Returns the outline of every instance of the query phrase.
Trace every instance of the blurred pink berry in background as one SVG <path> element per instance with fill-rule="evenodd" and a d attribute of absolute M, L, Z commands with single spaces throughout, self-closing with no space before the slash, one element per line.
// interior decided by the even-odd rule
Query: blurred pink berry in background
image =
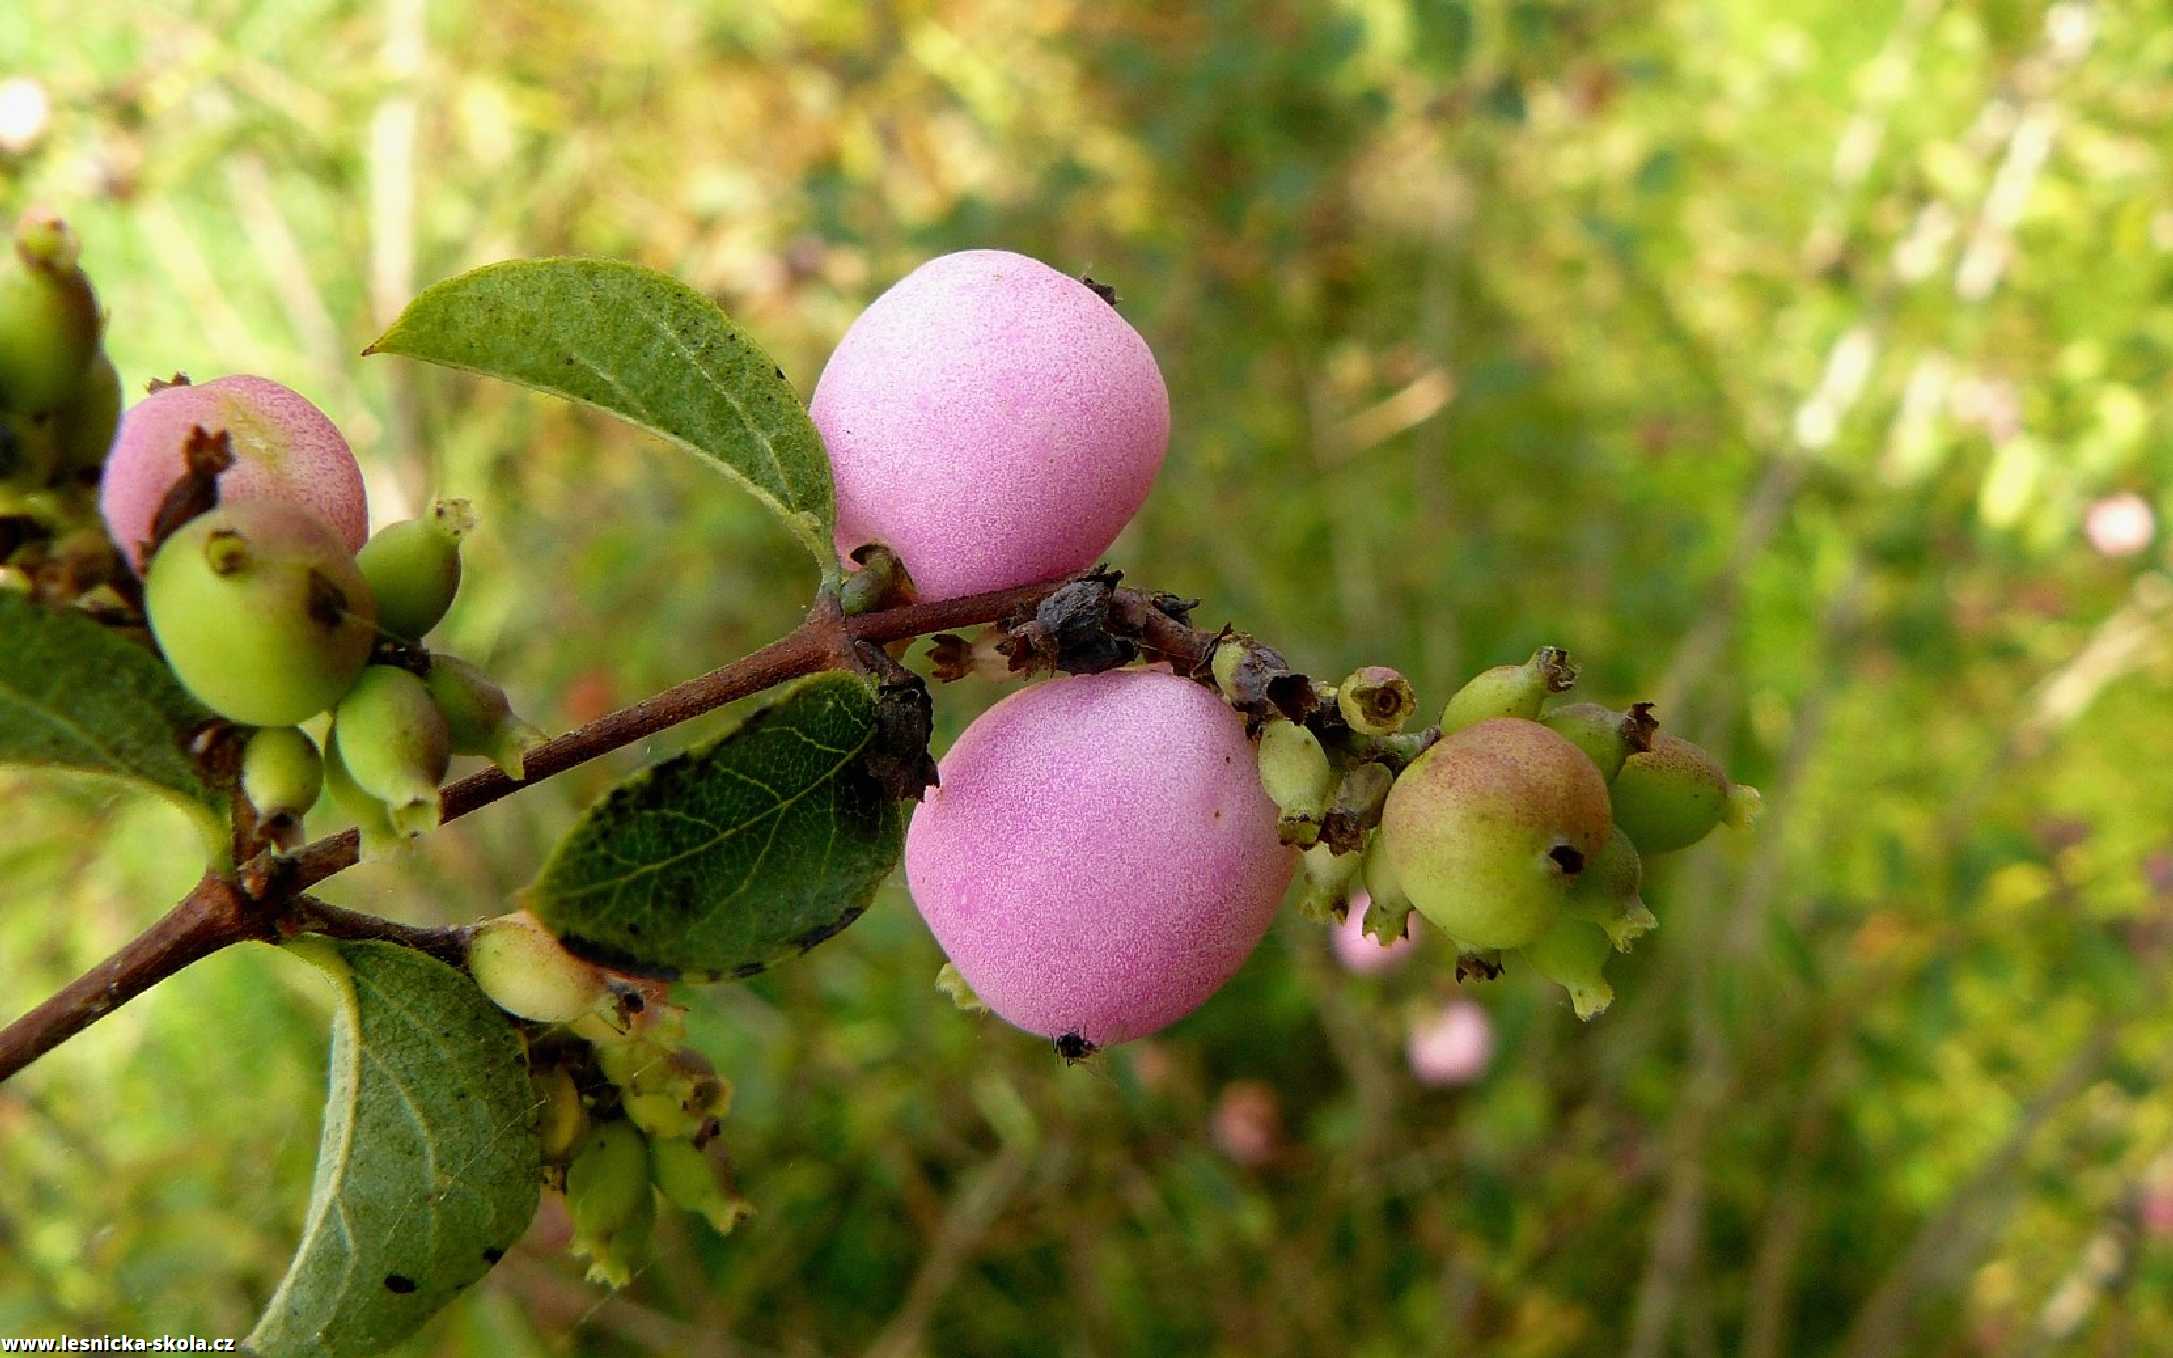
<path fill-rule="evenodd" d="M 2134 492 L 2122 492 L 2096 500 L 2086 511 L 2085 532 L 2093 548 L 2104 557 L 2117 557 L 2131 555 L 2148 547 L 2155 534 L 2155 515 L 2148 502 Z"/>
<path fill-rule="evenodd" d="M 1407 1060 L 1413 1074 L 1421 1083 L 1434 1086 L 1451 1086 L 1471 1083 L 1484 1074 L 1494 1050 L 1491 1019 L 1483 1006 L 1470 1000 L 1455 1000 L 1447 1004 L 1436 1014 L 1412 1026 L 1406 1044 Z"/>
<path fill-rule="evenodd" d="M 1407 960 L 1420 921 L 1415 912 L 1408 917 L 1405 935 L 1386 946 L 1373 936 L 1364 932 L 1364 914 L 1370 904 L 1370 896 L 1362 889 L 1352 893 L 1344 920 L 1332 928 L 1334 955 L 1347 970 L 1360 974 L 1375 974 L 1391 970 Z"/>
<path fill-rule="evenodd" d="M 43 137 L 50 119 L 50 101 L 44 86 L 26 75 L 0 80 L 0 155 L 20 155 L 32 150 Z"/>
<path fill-rule="evenodd" d="M 1232 1161 L 1245 1167 L 1257 1167 L 1273 1159 L 1281 1142 L 1280 1102 L 1273 1088 L 1260 1080 L 1242 1079 L 1225 1084 L 1211 1116 L 1211 1136 L 1216 1146 Z"/>

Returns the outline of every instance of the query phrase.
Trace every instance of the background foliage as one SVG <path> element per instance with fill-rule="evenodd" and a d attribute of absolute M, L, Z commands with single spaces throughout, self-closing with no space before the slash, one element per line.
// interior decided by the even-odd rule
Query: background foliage
<path fill-rule="evenodd" d="M 360 351 L 420 285 L 495 257 L 578 251 L 644 261 L 717 296 L 806 391 L 857 308 L 928 254 L 997 243 L 1115 282 L 1166 367 L 1177 416 L 1171 464 L 1115 556 L 1142 584 L 1198 595 L 1321 673 L 1392 662 L 1435 704 L 1467 670 L 1562 641 L 1599 697 L 1649 696 L 1769 793 L 1767 825 L 1687 854 L 1646 892 L 1664 923 L 1615 976 L 1621 1000 L 1590 1027 L 1531 976 L 1482 986 L 1501 1050 L 1476 1086 L 1427 1091 L 1403 1067 L 1404 1028 L 1456 989 L 1439 949 L 1383 979 L 1341 973 L 1318 930 L 1288 918 L 1228 992 L 1169 1034 L 1077 1067 L 930 990 L 939 957 L 898 886 L 822 955 L 746 984 L 691 992 L 697 1040 L 740 1085 L 728 1136 L 758 1217 L 724 1241 L 685 1219 L 629 1294 L 609 1299 L 578 1282 L 553 1216 L 411 1353 L 950 1353 L 2020 1354 L 2173 1352 L 2173 1027 L 2163 983 L 2173 896 L 2173 587 L 2162 537 L 2126 553 L 2092 506 L 2121 492 L 2173 513 L 2173 25 L 2143 2 L 1212 0 L 1182 6 L 1066 0 L 785 0 L 709 6 L 652 0 L 200 0 L 171 6 L 11 0 L 0 73 L 35 76 L 54 103 L 42 144 L 0 162 L 0 215 L 50 200 L 82 228 L 125 378 L 256 370 L 309 392 L 349 430 L 383 520 L 434 488 L 475 497 L 486 518 L 446 643 L 508 680 L 531 717 L 556 730 L 760 644 L 792 623 L 814 580 L 783 528 L 707 470 L 595 415 Z M 278 1277 L 302 1220 L 321 1102 L 329 993 L 307 965 L 252 946 L 199 965 L 0 1089 L 0 1332 L 242 1333 Z M 135 932 L 196 876 L 194 837 L 156 800 L 14 776 L 0 783 L 0 1007 L 13 1014 Z M 497 914 L 585 801 L 640 760 L 630 753 L 452 827 L 411 861 L 344 874 L 336 899 L 422 922 Z M 1261 1082 L 1282 1128 L 1274 1155 L 1246 1164 L 1213 1129 L 1235 1081 Z M 937 696 L 950 733 L 995 692 L 971 680 Z"/>

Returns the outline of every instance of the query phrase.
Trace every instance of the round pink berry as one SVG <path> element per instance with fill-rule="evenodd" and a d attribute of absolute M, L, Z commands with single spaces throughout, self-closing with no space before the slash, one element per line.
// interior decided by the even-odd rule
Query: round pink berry
<path fill-rule="evenodd" d="M 1346 969 L 1356 974 L 1375 974 L 1391 970 L 1407 960 L 1421 919 L 1415 912 L 1407 916 L 1405 935 L 1384 946 L 1380 940 L 1364 932 L 1364 914 L 1370 904 L 1370 895 L 1361 889 L 1351 893 L 1345 918 L 1333 927 L 1332 937 L 1335 956 Z"/>
<path fill-rule="evenodd" d="M 1413 1026 L 1407 1036 L 1406 1055 L 1411 1072 L 1421 1083 L 1436 1086 L 1451 1086 L 1471 1083 L 1483 1075 L 1492 1057 L 1494 1041 L 1491 1020 L 1484 1006 L 1469 1000 L 1453 1000 L 1437 1014 Z"/>
<path fill-rule="evenodd" d="M 1017 691 L 976 719 L 940 763 L 940 780 L 914 814 L 904 851 L 908 884 L 921 915 L 968 985 L 996 1014 L 1023 1030 L 1056 1039 L 1073 1034 L 1101 1047 L 1153 1033 L 1198 1007 L 1236 971 L 1266 932 L 1295 865 L 1294 851 L 1278 843 L 1276 809 L 1262 790 L 1241 718 L 1203 687 L 1163 672 L 1121 671 L 1057 679 Z"/>
<path fill-rule="evenodd" d="M 99 504 L 110 534 L 139 572 L 143 569 L 141 554 L 161 502 L 185 469 L 183 450 L 193 428 L 228 434 L 236 463 L 218 479 L 220 500 L 279 499 L 316 513 L 352 551 L 361 548 L 368 531 L 365 491 L 359 467 L 342 434 L 316 406 L 286 386 L 260 377 L 236 374 L 195 385 L 170 387 L 154 393 L 126 411 L 104 469 Z"/>
<path fill-rule="evenodd" d="M 882 541 L 902 558 L 923 599 L 939 600 L 1062 577 L 1093 565 L 1142 504 L 1167 450 L 1170 403 L 1149 346 L 1111 304 L 1079 280 L 1016 253 L 975 249 L 926 262 L 878 298 L 850 327 L 819 378 L 809 409 L 827 444 L 835 477 L 840 551 Z"/>

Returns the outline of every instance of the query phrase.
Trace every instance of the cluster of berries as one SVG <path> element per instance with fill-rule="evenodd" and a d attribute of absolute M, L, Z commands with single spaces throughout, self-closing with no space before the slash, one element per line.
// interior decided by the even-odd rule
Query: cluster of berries
<path fill-rule="evenodd" d="M 1302 856 L 1307 913 L 1342 919 L 1357 894 L 1367 930 L 1385 945 L 1403 938 L 1414 907 L 1457 945 L 1464 968 L 1491 975 L 1508 949 L 1567 987 L 1579 1015 L 1595 1015 L 1611 998 L 1600 966 L 1654 923 L 1640 898 L 1641 855 L 1677 850 L 1756 805 L 1702 750 L 1656 730 L 1646 707 L 1618 714 L 1585 702 L 1544 708 L 1574 677 L 1559 651 L 1482 674 L 1454 697 L 1437 727 L 1405 734 L 1418 700 L 1395 670 L 1368 666 L 1331 688 L 1290 672 L 1274 651 L 1234 635 L 1215 648 L 1207 675 L 1181 676 L 1153 666 L 1063 677 L 1009 695 L 974 722 L 947 754 L 909 829 L 905 871 L 917 906 L 949 958 L 943 988 L 1076 1055 L 1153 1032 L 1196 1008 L 1235 972 L 1263 936 Z M 1145 342 L 1117 314 L 1108 291 L 1017 255 L 977 250 L 929 262 L 882 296 L 853 324 L 825 369 L 810 408 L 838 471 L 841 549 L 865 560 L 871 540 L 889 548 L 925 598 L 1048 580 L 1092 565 L 1139 508 L 1167 449 L 1168 393 Z M 968 644 L 951 637 L 939 674 L 1017 669 L 994 636 Z"/>
<path fill-rule="evenodd" d="M 573 1227 L 572 1251 L 588 1260 L 591 1280 L 623 1288 L 645 1257 L 656 1214 L 656 1197 L 702 1218 L 723 1234 L 753 1210 L 735 1191 L 719 1132 L 733 1092 L 707 1059 L 685 1043 L 684 1011 L 668 1002 L 662 986 L 606 973 L 567 952 L 531 914 L 516 911 L 479 925 L 469 944 L 468 965 L 479 986 L 502 1008 L 538 1027 L 529 1031 L 530 1068 L 538 1092 L 546 1174 L 564 1192 Z"/>
<path fill-rule="evenodd" d="M 123 575 L 104 534 L 96 525 L 90 502 L 122 411 L 121 379 L 103 347 L 103 320 L 94 291 L 78 264 L 79 242 L 62 220 L 34 212 L 16 223 L 11 251 L 0 245 L 0 586 L 70 605 Z M 108 589 L 88 604 L 125 611 Z"/>

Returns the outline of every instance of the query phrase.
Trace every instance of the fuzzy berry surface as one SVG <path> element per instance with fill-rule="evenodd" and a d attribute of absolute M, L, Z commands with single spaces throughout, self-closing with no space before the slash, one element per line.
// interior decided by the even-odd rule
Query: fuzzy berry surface
<path fill-rule="evenodd" d="M 833 464 L 838 508 L 837 546 L 845 554 L 868 542 L 884 542 L 902 558 L 923 600 L 939 600 L 1061 577 L 1093 565 L 1142 505 L 1166 453 L 1171 422 L 1168 392 L 1148 344 L 1110 303 L 1081 281 L 1022 254 L 975 249 L 933 259 L 899 281 L 856 319 L 828 361 L 809 405 Z"/>
<path fill-rule="evenodd" d="M 1277 811 L 1262 790 L 1241 718 L 1204 688 L 1164 672 L 1120 671 L 1052 680 L 1013 693 L 976 720 L 949 751 L 909 830 L 904 861 L 911 894 L 938 942 L 980 999 L 1013 1026 L 1053 1039 L 1073 1035 L 1103 1047 L 1153 1033 L 1195 1009 L 1236 972 L 1269 926 L 1295 865 L 1295 852 L 1277 841 Z"/>

